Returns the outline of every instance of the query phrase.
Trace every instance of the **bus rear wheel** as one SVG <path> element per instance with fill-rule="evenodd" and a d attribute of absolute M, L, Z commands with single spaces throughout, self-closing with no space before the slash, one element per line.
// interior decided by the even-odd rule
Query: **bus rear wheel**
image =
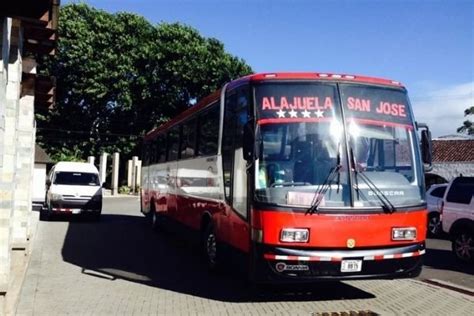
<path fill-rule="evenodd" d="M 155 204 L 152 202 L 149 213 L 147 214 L 149 218 L 152 230 L 157 232 L 161 230 L 162 228 L 162 220 L 163 222 L 162 216 L 157 212 L 155 208 Z"/>
<path fill-rule="evenodd" d="M 203 246 L 203 251 L 205 256 L 206 262 L 208 269 L 212 272 L 216 272 L 220 265 L 219 259 L 218 244 L 214 229 L 212 225 L 208 225 L 204 233 Z"/>

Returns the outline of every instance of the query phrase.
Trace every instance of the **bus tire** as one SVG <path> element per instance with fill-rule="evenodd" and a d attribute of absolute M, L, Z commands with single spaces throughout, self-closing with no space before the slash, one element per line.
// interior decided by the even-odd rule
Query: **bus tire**
<path fill-rule="evenodd" d="M 218 272 L 220 265 L 218 247 L 217 239 L 215 233 L 214 229 L 212 224 L 208 224 L 204 232 L 203 245 L 203 251 L 205 258 L 207 266 L 210 272 Z"/>

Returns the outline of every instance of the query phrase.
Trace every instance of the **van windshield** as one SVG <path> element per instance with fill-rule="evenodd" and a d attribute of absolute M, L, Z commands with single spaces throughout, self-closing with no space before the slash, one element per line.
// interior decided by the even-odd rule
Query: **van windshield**
<path fill-rule="evenodd" d="M 65 185 L 77 185 L 98 186 L 99 184 L 99 180 L 98 175 L 93 173 L 75 172 L 57 172 L 55 175 L 54 184 Z"/>

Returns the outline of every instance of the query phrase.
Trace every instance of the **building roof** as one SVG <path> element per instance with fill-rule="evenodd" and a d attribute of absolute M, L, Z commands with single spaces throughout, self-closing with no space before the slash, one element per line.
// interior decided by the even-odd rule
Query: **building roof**
<path fill-rule="evenodd" d="M 457 134 L 452 134 L 436 137 L 438 138 L 434 138 L 434 140 L 474 140 L 474 135 L 461 134 L 459 133 Z"/>
<path fill-rule="evenodd" d="M 451 139 L 449 140 L 433 140 L 433 162 L 474 162 L 474 139 L 461 140 L 457 139 Z"/>
<path fill-rule="evenodd" d="M 52 163 L 52 161 L 48 154 L 42 149 L 39 145 L 35 144 L 35 163 L 40 163 L 45 164 Z"/>

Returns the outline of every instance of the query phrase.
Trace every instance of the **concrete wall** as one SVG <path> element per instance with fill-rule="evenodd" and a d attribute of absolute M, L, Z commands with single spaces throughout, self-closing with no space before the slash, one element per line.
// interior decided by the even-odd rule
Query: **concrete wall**
<path fill-rule="evenodd" d="M 45 189 L 47 165 L 45 164 L 36 164 L 35 162 L 34 169 L 33 178 L 32 199 L 33 203 L 41 204 L 41 206 L 44 202 L 45 196 Z"/>
<path fill-rule="evenodd" d="M 0 90 L 0 293 L 7 291 L 10 280 L 10 268 L 11 252 L 13 248 L 24 249 L 28 240 L 29 228 L 29 222 L 31 214 L 31 191 L 33 170 L 35 134 L 34 113 L 34 91 L 23 95 L 21 88 L 22 75 L 24 71 L 22 54 L 23 44 L 23 32 L 20 20 L 10 18 L 0 17 L 1 33 Z M 26 72 L 34 72 L 37 67 L 30 67 Z M 35 61 L 30 59 L 29 65 L 36 65 Z"/>
<path fill-rule="evenodd" d="M 443 177 L 449 181 L 461 174 L 464 176 L 474 176 L 474 161 L 470 162 L 453 162 L 433 163 L 433 170 L 429 173 L 437 174 Z"/>
<path fill-rule="evenodd" d="M 10 223 L 13 211 L 13 192 L 14 162 L 15 152 L 12 146 L 12 141 L 14 137 L 15 123 L 14 117 L 15 109 L 15 102 L 7 98 L 7 89 L 10 84 L 10 72 L 16 71 L 12 65 L 11 71 L 9 66 L 12 23 L 12 19 L 8 18 L 3 18 L 0 22 L 2 25 L 2 58 L 0 71 L 0 121 L 0 137 L 1 148 L 0 155 L 0 204 L 0 292 L 6 292 L 9 282 L 10 260 L 10 230 L 11 228 Z"/>

